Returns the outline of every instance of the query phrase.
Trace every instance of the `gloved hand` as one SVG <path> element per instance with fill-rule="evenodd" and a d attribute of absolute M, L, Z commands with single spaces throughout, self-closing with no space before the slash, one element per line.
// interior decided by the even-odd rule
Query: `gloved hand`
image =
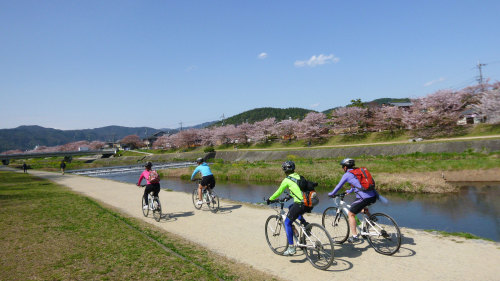
<path fill-rule="evenodd" d="M 329 197 L 333 197 L 334 195 L 333 191 L 331 192 L 329 192 L 328 195 Z"/>
<path fill-rule="evenodd" d="M 266 201 L 267 205 L 271 204 L 273 201 L 274 200 L 267 199 Z"/>

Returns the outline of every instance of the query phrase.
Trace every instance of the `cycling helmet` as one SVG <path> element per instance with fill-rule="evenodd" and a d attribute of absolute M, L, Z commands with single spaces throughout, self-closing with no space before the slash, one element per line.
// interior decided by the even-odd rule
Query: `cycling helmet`
<path fill-rule="evenodd" d="M 355 161 L 354 159 L 347 158 L 343 159 L 340 163 L 340 164 L 343 168 L 344 166 L 350 168 L 354 167 L 355 165 Z"/>
<path fill-rule="evenodd" d="M 149 168 L 153 167 L 152 166 L 152 162 L 147 162 L 144 167 Z"/>
<path fill-rule="evenodd" d="M 199 165 L 200 164 L 204 162 L 203 159 L 204 158 L 197 158 L 196 161 Z"/>
<path fill-rule="evenodd" d="M 290 172 L 294 172 L 295 168 L 295 163 L 292 161 L 286 161 L 282 164 L 282 168 L 285 173 Z"/>

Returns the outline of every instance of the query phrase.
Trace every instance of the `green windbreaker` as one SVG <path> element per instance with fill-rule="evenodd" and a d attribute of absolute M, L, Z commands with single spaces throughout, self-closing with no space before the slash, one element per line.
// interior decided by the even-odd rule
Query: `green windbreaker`
<path fill-rule="evenodd" d="M 302 191 L 301 191 L 299 186 L 293 181 L 287 178 L 285 178 L 281 183 L 281 184 L 277 191 L 268 199 L 273 200 L 274 200 L 280 196 L 285 190 L 287 187 L 289 190 L 291 195 L 296 203 L 302 203 L 303 201 Z M 295 173 L 288 175 L 298 180 L 300 179 L 300 178 L 299 174 Z"/>

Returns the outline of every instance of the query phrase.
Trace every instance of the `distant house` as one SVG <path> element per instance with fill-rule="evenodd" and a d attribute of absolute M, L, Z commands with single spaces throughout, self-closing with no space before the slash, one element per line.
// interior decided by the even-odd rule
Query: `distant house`
<path fill-rule="evenodd" d="M 388 103 L 388 105 L 398 107 L 405 109 L 409 109 L 409 108 L 414 105 L 413 104 L 412 102 L 392 102 Z"/>
<path fill-rule="evenodd" d="M 160 137 L 166 135 L 168 135 L 168 133 L 164 131 L 159 131 L 150 136 L 143 139 L 144 144 L 148 147 L 151 147 L 156 140 Z"/>
<path fill-rule="evenodd" d="M 474 110 L 472 109 L 467 109 L 460 113 L 460 116 L 458 122 L 457 120 L 457 125 L 477 124 L 483 122 L 484 120 L 484 118 Z"/>

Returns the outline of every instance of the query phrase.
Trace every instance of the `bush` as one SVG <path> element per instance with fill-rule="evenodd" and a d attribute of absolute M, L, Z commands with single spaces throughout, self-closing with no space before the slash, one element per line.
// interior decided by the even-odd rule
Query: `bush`
<path fill-rule="evenodd" d="M 215 150 L 213 146 L 209 146 L 205 148 L 204 147 L 204 152 L 206 153 L 215 152 Z"/>

